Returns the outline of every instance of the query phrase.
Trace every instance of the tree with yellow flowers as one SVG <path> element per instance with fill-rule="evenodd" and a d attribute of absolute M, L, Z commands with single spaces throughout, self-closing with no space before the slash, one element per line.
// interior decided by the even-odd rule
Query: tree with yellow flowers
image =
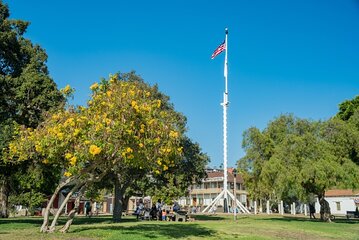
<path fill-rule="evenodd" d="M 118 184 L 123 184 L 129 181 L 130 172 L 139 172 L 145 175 L 161 175 L 174 168 L 182 161 L 183 149 L 181 142 L 185 132 L 185 116 L 175 111 L 168 97 L 159 92 L 157 86 L 150 86 L 134 73 L 117 74 L 92 85 L 91 89 L 93 93 L 86 107 L 70 108 L 56 112 L 50 116 L 36 129 L 24 128 L 19 130 L 19 138 L 10 144 L 7 155 L 8 161 L 19 162 L 28 161 L 35 159 L 41 164 L 57 167 L 62 170 L 62 179 L 49 202 L 45 212 L 44 221 L 41 231 L 46 232 L 53 232 L 60 214 L 72 194 L 77 191 L 83 192 L 86 187 L 95 182 L 99 182 L 105 175 L 113 174 Z M 60 207 L 49 227 L 49 212 L 56 195 L 64 186 L 70 186 L 71 190 Z M 115 211 L 121 211 L 121 207 L 115 204 Z M 61 230 L 67 231 L 69 227 Z"/>

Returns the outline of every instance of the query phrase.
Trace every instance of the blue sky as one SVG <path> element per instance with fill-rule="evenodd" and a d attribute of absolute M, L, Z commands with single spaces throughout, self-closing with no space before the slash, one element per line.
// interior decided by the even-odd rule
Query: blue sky
<path fill-rule="evenodd" d="M 113 0 L 92 1 L 4 0 L 10 7 L 11 17 L 32 22 L 25 36 L 46 49 L 48 56 L 48 65 L 51 75 L 60 88 L 68 84 L 76 89 L 74 103 L 85 104 L 90 94 L 89 86 L 108 74 L 134 70 L 150 84 L 158 84 L 161 91 L 169 95 L 177 110 L 183 113 L 188 119 L 188 134 L 211 158 L 211 166 L 219 166 L 223 160 L 222 119 L 222 101 L 224 85 L 223 74 L 224 53 L 210 61 L 211 52 L 224 40 L 224 28 L 229 27 L 228 81 L 229 85 L 228 133 L 228 165 L 233 166 L 244 153 L 241 147 L 242 133 L 252 125 L 262 129 L 279 114 L 292 113 L 299 117 L 324 121 L 336 113 L 340 102 L 358 95 L 359 79 L 359 0 L 304 0 L 298 1 L 234 0 L 230 1 L 188 0 L 117 1 Z"/>

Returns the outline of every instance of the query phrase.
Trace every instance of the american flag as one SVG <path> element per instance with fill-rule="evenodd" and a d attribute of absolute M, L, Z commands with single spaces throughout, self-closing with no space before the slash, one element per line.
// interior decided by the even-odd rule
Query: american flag
<path fill-rule="evenodd" d="M 216 48 L 211 57 L 211 59 L 213 59 L 223 51 L 226 49 L 226 45 L 224 40 L 223 43 L 222 43 Z"/>

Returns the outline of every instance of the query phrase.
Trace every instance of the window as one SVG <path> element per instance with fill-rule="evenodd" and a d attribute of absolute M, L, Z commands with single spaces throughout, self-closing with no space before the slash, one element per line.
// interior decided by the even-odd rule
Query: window
<path fill-rule="evenodd" d="M 336 207 L 337 211 L 340 211 L 341 210 L 341 206 L 340 202 L 336 202 Z"/>

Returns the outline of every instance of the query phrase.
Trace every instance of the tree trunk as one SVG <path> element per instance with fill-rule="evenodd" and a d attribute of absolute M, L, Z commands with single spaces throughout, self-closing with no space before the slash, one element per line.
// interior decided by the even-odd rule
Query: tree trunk
<path fill-rule="evenodd" d="M 40 232 L 47 232 L 48 230 L 49 219 L 50 211 L 51 207 L 52 209 L 53 203 L 60 190 L 72 181 L 75 179 L 73 178 L 69 178 L 64 182 L 60 183 L 55 190 L 53 194 L 48 203 L 44 212 L 44 216 L 43 223 L 40 229 Z"/>
<path fill-rule="evenodd" d="M 0 180 L 0 217 L 4 218 L 8 218 L 9 217 L 8 212 L 8 204 L 9 186 L 8 180 L 6 177 Z"/>
<path fill-rule="evenodd" d="M 114 204 L 113 217 L 113 221 L 116 222 L 120 222 L 122 217 L 122 199 L 123 193 L 120 185 L 120 181 L 118 176 L 116 176 L 114 180 L 115 184 Z"/>
<path fill-rule="evenodd" d="M 72 209 L 68 215 L 68 219 L 66 223 L 59 231 L 63 233 L 69 232 L 68 231 L 78 210 L 80 204 L 80 200 L 85 191 L 86 185 L 84 185 L 80 190 L 78 196 L 76 197 L 75 204 L 74 208 Z"/>
<path fill-rule="evenodd" d="M 52 233 L 53 232 L 55 231 L 55 228 L 58 220 L 60 216 L 62 211 L 66 205 L 68 201 L 72 195 L 83 183 L 77 183 L 70 191 L 67 195 L 66 197 L 59 208 L 55 215 L 50 227 L 49 226 L 48 232 Z"/>
<path fill-rule="evenodd" d="M 331 217 L 331 213 L 329 203 L 325 200 L 324 196 L 325 198 L 324 192 L 320 194 L 318 194 L 318 198 L 320 205 L 320 216 L 321 220 L 327 222 L 331 222 L 330 215 Z"/>
<path fill-rule="evenodd" d="M 123 211 L 126 210 L 127 212 L 128 206 L 128 201 L 129 203 L 130 196 L 126 195 L 123 195 L 122 198 L 122 207 Z"/>

